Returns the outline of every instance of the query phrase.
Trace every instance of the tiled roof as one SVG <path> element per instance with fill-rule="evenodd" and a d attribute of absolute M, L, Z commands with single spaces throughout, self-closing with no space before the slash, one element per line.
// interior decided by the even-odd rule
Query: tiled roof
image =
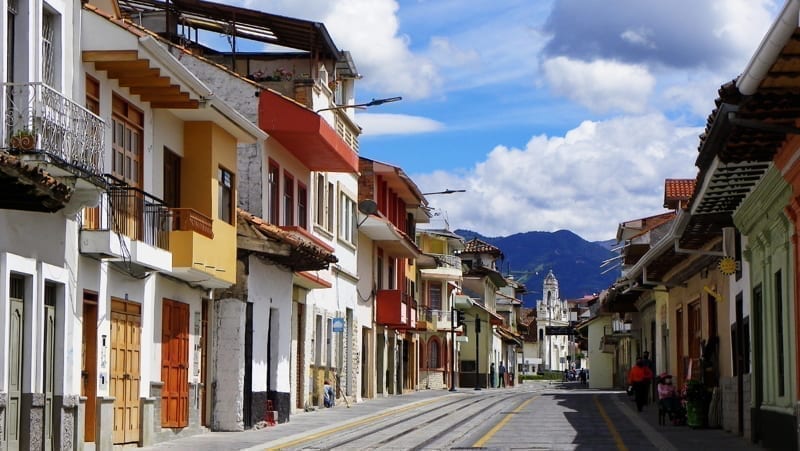
<path fill-rule="evenodd" d="M 496 247 L 477 238 L 473 238 L 473 239 L 465 243 L 465 247 L 462 253 L 487 253 L 497 255 L 503 255 L 499 248 Z"/>
<path fill-rule="evenodd" d="M 695 183 L 695 179 L 665 179 L 664 200 L 664 208 L 677 209 L 685 205 L 694 193 Z"/>
<path fill-rule="evenodd" d="M 13 209 L 29 211 L 54 212 L 63 208 L 70 199 L 74 191 L 71 187 L 61 182 L 39 167 L 28 165 L 17 157 L 0 151 L 0 206 L 5 209 Z"/>
<path fill-rule="evenodd" d="M 283 245 L 288 245 L 291 251 L 287 254 L 279 252 L 274 253 L 260 252 L 267 258 L 290 268 L 294 271 L 302 271 L 326 269 L 330 263 L 335 263 L 339 260 L 333 253 L 298 233 L 285 230 L 243 210 L 237 209 L 239 227 L 245 227 L 245 231 L 240 229 L 239 236 L 249 236 L 247 225 L 252 230 L 258 233 L 259 237 L 268 242 L 276 242 Z"/>

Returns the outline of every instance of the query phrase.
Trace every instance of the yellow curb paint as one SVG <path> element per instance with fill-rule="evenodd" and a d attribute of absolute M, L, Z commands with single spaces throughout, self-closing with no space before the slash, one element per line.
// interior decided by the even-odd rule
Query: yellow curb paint
<path fill-rule="evenodd" d="M 598 396 L 594 395 L 593 398 L 595 404 L 601 416 L 604 420 L 614 440 L 619 451 L 626 451 L 628 450 L 623 441 L 621 436 L 615 427 L 612 421 L 599 401 Z"/>
<path fill-rule="evenodd" d="M 329 429 L 291 441 L 279 444 L 271 448 L 265 448 L 265 451 L 275 451 L 296 446 L 308 442 L 342 431 L 378 420 L 395 414 L 441 401 L 441 399 L 432 399 L 434 400 L 423 401 L 400 408 L 394 409 L 390 411 L 365 418 L 360 420 L 356 420 L 335 428 Z"/>
<path fill-rule="evenodd" d="M 512 414 L 515 414 L 522 410 L 526 405 L 535 400 L 539 396 L 535 396 L 520 404 L 517 408 L 512 411 L 512 413 L 508 414 L 490 430 L 476 442 L 471 447 L 476 448 L 482 447 L 501 429 L 509 422 L 512 417 Z"/>

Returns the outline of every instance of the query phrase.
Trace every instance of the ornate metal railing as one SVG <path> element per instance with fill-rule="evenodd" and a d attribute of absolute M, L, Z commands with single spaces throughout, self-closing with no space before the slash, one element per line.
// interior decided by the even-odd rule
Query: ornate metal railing
<path fill-rule="evenodd" d="M 104 129 L 106 124 L 100 117 L 43 83 L 2 83 L 5 131 L 3 145 L 8 148 L 12 146 L 12 139 L 21 135 L 32 136 L 33 145 L 32 149 L 22 149 L 15 143 L 15 150 L 34 153 L 44 153 L 62 162 L 95 175 L 103 174 Z"/>
<path fill-rule="evenodd" d="M 445 254 L 429 254 L 437 260 L 439 267 L 457 269 L 459 270 L 462 269 L 461 262 L 461 258 L 457 256 Z"/>

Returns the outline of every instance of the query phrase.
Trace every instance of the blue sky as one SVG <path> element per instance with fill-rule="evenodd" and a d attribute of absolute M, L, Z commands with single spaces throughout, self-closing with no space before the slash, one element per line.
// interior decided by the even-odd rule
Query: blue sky
<path fill-rule="evenodd" d="M 339 48 L 350 51 L 362 77 L 357 88 L 357 101 L 401 95 L 403 100 L 357 113 L 357 122 L 362 126 L 361 155 L 402 167 L 424 192 L 466 188 L 465 193 L 427 197 L 452 228 L 470 229 L 492 237 L 522 232 L 568 229 L 588 240 L 614 239 L 618 223 L 663 212 L 663 181 L 668 178 L 694 178 L 698 139 L 717 96 L 717 89 L 741 73 L 784 4 L 769 0 L 493 0 L 304 0 L 225 0 L 230 4 L 324 23 Z"/>

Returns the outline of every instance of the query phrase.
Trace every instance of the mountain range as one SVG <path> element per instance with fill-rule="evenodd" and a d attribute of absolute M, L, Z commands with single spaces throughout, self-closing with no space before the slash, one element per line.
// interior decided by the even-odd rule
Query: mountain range
<path fill-rule="evenodd" d="M 454 232 L 466 240 L 477 238 L 499 248 L 505 256 L 498 264 L 498 268 L 503 275 L 512 276 L 526 286 L 528 292 L 522 296 L 526 307 L 534 307 L 541 296 L 544 278 L 551 269 L 559 284 L 559 292 L 562 299 L 574 299 L 600 292 L 610 286 L 619 277 L 619 268 L 609 269 L 613 264 L 601 267 L 602 263 L 618 255 L 610 249 L 616 244 L 616 240 L 597 242 L 589 242 L 569 230 L 561 230 L 554 232 L 542 232 L 538 231 L 519 233 L 502 237 L 486 237 L 477 232 L 460 229 Z"/>

